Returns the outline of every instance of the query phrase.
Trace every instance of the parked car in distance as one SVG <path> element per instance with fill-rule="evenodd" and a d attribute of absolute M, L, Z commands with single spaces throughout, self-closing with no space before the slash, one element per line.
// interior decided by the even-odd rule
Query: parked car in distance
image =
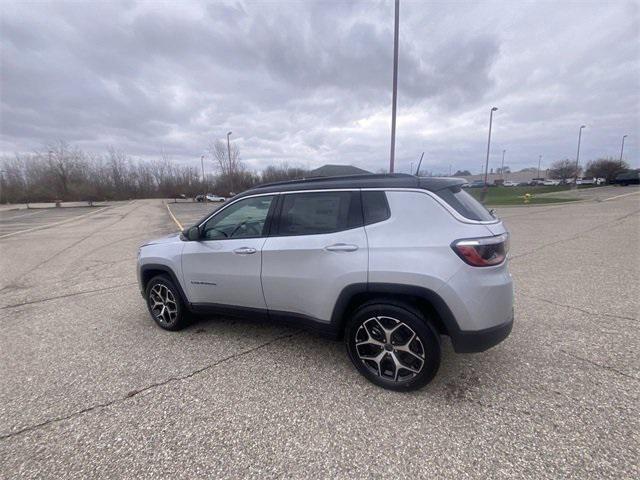
<path fill-rule="evenodd" d="M 195 201 L 198 202 L 204 202 L 205 200 L 205 195 L 201 194 L 195 196 Z"/>
<path fill-rule="evenodd" d="M 631 185 L 636 185 L 640 184 L 640 169 L 636 169 L 638 170 L 633 170 L 618 174 L 615 178 L 614 183 L 618 185 L 624 186 Z"/>
<path fill-rule="evenodd" d="M 577 179 L 577 185 L 595 185 L 596 183 L 596 179 L 593 177 L 582 177 Z"/>
<path fill-rule="evenodd" d="M 211 194 L 207 194 L 206 196 L 206 200 L 209 202 L 223 202 L 227 199 L 224 197 L 218 196 Z"/>
<path fill-rule="evenodd" d="M 551 179 L 547 179 L 543 181 L 543 185 L 548 186 L 556 186 L 560 185 L 560 180 Z"/>
<path fill-rule="evenodd" d="M 475 180 L 470 184 L 470 188 L 477 188 L 484 187 L 485 183 L 484 180 Z"/>
<path fill-rule="evenodd" d="M 508 187 L 515 187 L 519 185 L 517 182 L 509 181 L 504 181 L 503 184 L 503 186 Z"/>
<path fill-rule="evenodd" d="M 311 179 L 259 186 L 242 193 L 194 225 L 177 234 L 145 243 L 138 252 L 137 271 L 140 289 L 153 320 L 164 330 L 178 330 L 187 325 L 187 312 L 204 312 L 275 320 L 344 338 L 347 354 L 357 370 L 375 385 L 404 392 L 422 387 L 433 379 L 441 362 L 441 335 L 449 335 L 456 353 L 484 351 L 507 338 L 513 326 L 513 287 L 507 259 L 509 235 L 503 224 L 462 188 L 463 179 L 422 177 L 404 174 L 369 175 Z"/>

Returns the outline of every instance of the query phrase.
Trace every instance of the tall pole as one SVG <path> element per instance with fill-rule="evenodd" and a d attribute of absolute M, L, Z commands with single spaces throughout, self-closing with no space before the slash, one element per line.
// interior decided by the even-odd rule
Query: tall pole
<path fill-rule="evenodd" d="M 2 202 L 2 190 L 4 178 L 3 175 L 5 172 L 4 170 L 0 170 L 0 205 Z"/>
<path fill-rule="evenodd" d="M 582 130 L 587 127 L 585 125 L 581 125 L 579 129 L 579 133 L 577 150 L 576 161 L 575 172 L 573 188 L 577 188 L 577 182 L 579 166 L 580 144 L 581 146 L 581 136 Z"/>
<path fill-rule="evenodd" d="M 620 157 L 620 162 L 624 161 L 623 160 L 623 156 L 624 148 L 625 138 L 629 135 L 623 135 L 622 139 L 622 143 Z"/>
<path fill-rule="evenodd" d="M 486 158 L 484 176 L 484 185 L 482 193 L 482 200 L 484 200 L 488 191 L 488 167 L 490 151 L 490 147 L 492 126 L 492 121 L 493 113 L 499 109 L 496 107 L 492 107 L 490 111 L 490 117 L 488 137 L 487 151 Z"/>
<path fill-rule="evenodd" d="M 205 180 L 204 165 L 204 155 L 201 155 L 201 159 L 202 177 L 202 182 L 203 190 L 206 190 Z M 206 191 L 203 191 L 203 195 L 206 195 Z"/>
<path fill-rule="evenodd" d="M 506 150 L 503 149 L 502 154 L 501 171 L 501 175 L 504 181 L 505 176 L 504 173 L 504 163 Z"/>
<path fill-rule="evenodd" d="M 418 163 L 418 164 L 415 175 L 418 176 L 420 175 L 420 170 L 422 161 L 424 156 L 424 152 L 422 152 L 420 159 Z"/>
<path fill-rule="evenodd" d="M 398 54 L 399 32 L 399 0 L 395 0 L 395 15 L 394 38 L 394 52 L 393 75 L 392 109 L 391 143 L 390 152 L 390 163 L 389 172 L 394 173 L 395 151 L 396 118 L 397 102 L 397 88 L 398 66 Z"/>
<path fill-rule="evenodd" d="M 232 133 L 230 130 L 227 134 L 228 155 L 229 167 L 229 174 L 230 188 L 231 192 L 229 193 L 233 193 L 233 173 L 230 150 L 230 140 L 229 138 Z"/>
<path fill-rule="evenodd" d="M 538 170 L 537 178 L 539 179 L 540 177 L 540 173 L 541 163 L 542 155 L 539 155 Z"/>

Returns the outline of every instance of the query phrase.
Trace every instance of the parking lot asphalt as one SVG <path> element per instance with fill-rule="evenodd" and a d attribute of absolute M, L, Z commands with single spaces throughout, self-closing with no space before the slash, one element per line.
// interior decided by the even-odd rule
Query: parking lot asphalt
<path fill-rule="evenodd" d="M 152 323 L 137 287 L 134 269 L 137 247 L 146 240 L 177 230 L 162 200 L 143 200 L 119 204 L 68 222 L 0 238 L 0 478 L 208 478 L 212 477 L 305 478 L 433 477 L 438 478 L 637 478 L 640 474 L 640 367 L 638 322 L 640 318 L 640 194 L 609 200 L 555 205 L 503 208 L 497 211 L 512 232 L 511 267 L 516 289 L 516 324 L 508 340 L 482 354 L 456 355 L 445 340 L 443 364 L 436 379 L 422 390 L 408 394 L 389 392 L 370 384 L 351 367 L 342 343 L 277 325 L 215 318 L 204 319 L 179 333 L 164 332 Z M 184 203 L 170 206 L 181 224 L 201 216 L 198 207 Z"/>
<path fill-rule="evenodd" d="M 62 223 L 74 218 L 92 214 L 104 207 L 75 207 L 71 208 L 47 208 L 6 210 L 0 211 L 0 238 L 8 237 L 23 232 L 32 231 L 47 226 Z"/>

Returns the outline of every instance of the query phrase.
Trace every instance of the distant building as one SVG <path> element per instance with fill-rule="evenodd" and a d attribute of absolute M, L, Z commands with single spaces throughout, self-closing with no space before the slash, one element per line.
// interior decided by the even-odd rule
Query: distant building
<path fill-rule="evenodd" d="M 367 174 L 371 173 L 371 172 L 349 165 L 336 165 L 328 164 L 310 171 L 308 175 L 309 178 L 314 177 L 322 177 L 339 176 L 346 175 Z"/>

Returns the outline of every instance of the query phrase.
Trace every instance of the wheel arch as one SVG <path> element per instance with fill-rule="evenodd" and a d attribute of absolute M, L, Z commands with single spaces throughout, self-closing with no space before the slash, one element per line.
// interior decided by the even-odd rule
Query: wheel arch
<path fill-rule="evenodd" d="M 158 275 L 168 275 L 178 290 L 184 305 L 189 307 L 190 305 L 181 284 L 172 268 L 168 266 L 160 264 L 145 264 L 140 267 L 140 277 L 142 290 L 145 291 L 150 280 Z"/>
<path fill-rule="evenodd" d="M 430 320 L 434 328 L 441 334 L 450 336 L 453 341 L 457 337 L 459 330 L 456 320 L 446 303 L 436 292 L 423 287 L 389 283 L 365 283 L 347 286 L 343 289 L 336 303 L 332 316 L 331 322 L 337 332 L 342 336 L 348 319 L 358 308 L 367 303 L 378 301 L 419 311 L 422 315 Z"/>

